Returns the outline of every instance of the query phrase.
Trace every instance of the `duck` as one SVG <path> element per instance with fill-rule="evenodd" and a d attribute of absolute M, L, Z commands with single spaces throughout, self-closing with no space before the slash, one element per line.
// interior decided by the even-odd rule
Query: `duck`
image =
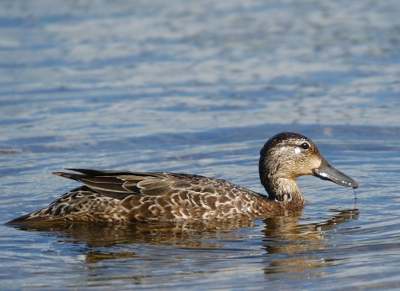
<path fill-rule="evenodd" d="M 161 172 L 109 171 L 86 169 L 65 169 L 68 171 L 54 172 L 58 176 L 78 181 L 84 185 L 73 189 L 43 208 L 9 221 L 9 224 L 27 225 L 38 224 L 108 223 L 120 224 L 150 222 L 196 221 L 225 221 L 235 219 L 247 219 L 268 218 L 303 210 L 305 199 L 296 182 L 297 177 L 308 175 L 331 181 L 339 185 L 355 189 L 359 186 L 356 181 L 332 166 L 321 154 L 314 142 L 302 134 L 291 132 L 283 132 L 275 135 L 266 141 L 260 152 L 259 165 L 260 180 L 266 191 L 266 195 L 232 183 L 225 180 L 190 174 Z"/>

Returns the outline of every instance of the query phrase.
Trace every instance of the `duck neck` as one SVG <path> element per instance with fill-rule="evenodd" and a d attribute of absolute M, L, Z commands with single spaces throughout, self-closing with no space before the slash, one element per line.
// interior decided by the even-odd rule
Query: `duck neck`
<path fill-rule="evenodd" d="M 269 199 L 276 201 L 289 203 L 303 204 L 304 200 L 303 196 L 299 189 L 295 180 L 286 178 L 278 178 L 271 180 L 266 184 L 264 186 L 269 195 Z"/>
<path fill-rule="evenodd" d="M 260 163 L 260 179 L 262 184 L 267 191 L 269 200 L 285 203 L 294 203 L 298 205 L 304 205 L 304 198 L 294 178 L 287 177 L 283 177 L 278 175 L 272 171 L 267 171 L 266 167 Z"/>

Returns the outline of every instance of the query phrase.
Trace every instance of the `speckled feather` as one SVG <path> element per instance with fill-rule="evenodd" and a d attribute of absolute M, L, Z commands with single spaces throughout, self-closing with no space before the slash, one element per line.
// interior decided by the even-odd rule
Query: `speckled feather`
<path fill-rule="evenodd" d="M 213 179 L 201 176 L 194 175 L 167 173 L 106 172 L 82 169 L 73 169 L 81 174 L 61 172 L 54 173 L 60 176 L 80 181 L 86 185 L 68 192 L 45 208 L 20 218 L 25 221 L 38 222 L 42 221 L 53 222 L 115 222 L 122 223 L 138 221 L 206 220 L 215 219 L 224 220 L 235 217 L 251 218 L 265 216 L 265 209 L 269 204 L 264 196 L 221 179 Z M 274 208 L 270 206 L 270 213 L 275 213 Z"/>

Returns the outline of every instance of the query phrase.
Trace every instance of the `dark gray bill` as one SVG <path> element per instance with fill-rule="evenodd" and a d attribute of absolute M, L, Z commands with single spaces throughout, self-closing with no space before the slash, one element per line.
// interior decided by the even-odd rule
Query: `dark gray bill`
<path fill-rule="evenodd" d="M 319 168 L 313 170 L 314 174 L 314 175 L 324 180 L 329 180 L 339 185 L 348 187 L 352 187 L 353 189 L 358 188 L 358 183 L 354 180 L 348 176 L 333 167 L 325 160 L 323 160 Z"/>

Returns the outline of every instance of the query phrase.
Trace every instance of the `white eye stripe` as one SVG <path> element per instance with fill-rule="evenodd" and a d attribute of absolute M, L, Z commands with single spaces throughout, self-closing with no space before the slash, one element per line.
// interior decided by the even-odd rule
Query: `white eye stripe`
<path fill-rule="evenodd" d="M 295 151 L 294 149 L 295 153 L 296 154 L 300 154 L 301 153 L 301 149 L 299 147 L 295 147 Z"/>

